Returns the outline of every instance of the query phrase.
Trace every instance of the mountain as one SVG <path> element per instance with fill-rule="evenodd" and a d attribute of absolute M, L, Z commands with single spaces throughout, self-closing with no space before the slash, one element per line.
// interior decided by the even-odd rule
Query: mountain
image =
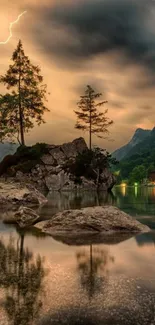
<path fill-rule="evenodd" d="M 155 126 L 150 132 L 148 136 L 143 139 L 143 141 L 141 141 L 137 144 L 126 154 L 125 159 L 134 155 L 137 154 L 142 155 L 140 154 L 148 153 L 148 154 L 153 152 L 155 148 Z"/>
<path fill-rule="evenodd" d="M 14 154 L 18 146 L 17 144 L 7 143 L 0 143 L 0 161 L 2 161 L 2 160 L 6 155 L 10 154 Z"/>
<path fill-rule="evenodd" d="M 132 155 L 138 152 L 136 151 L 145 147 L 145 143 L 143 146 L 144 140 L 145 142 L 148 138 L 148 143 L 150 140 L 150 135 L 151 137 L 153 131 L 154 136 L 155 138 L 155 127 L 152 131 L 150 130 L 145 130 L 141 128 L 138 128 L 135 132 L 132 138 L 129 143 L 123 146 L 112 153 L 112 157 L 116 158 L 119 162 L 120 161 Z"/>

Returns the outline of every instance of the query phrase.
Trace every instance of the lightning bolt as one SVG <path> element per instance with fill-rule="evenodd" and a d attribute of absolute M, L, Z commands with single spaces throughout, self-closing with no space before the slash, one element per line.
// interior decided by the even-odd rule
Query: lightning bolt
<path fill-rule="evenodd" d="M 25 11 L 21 13 L 14 22 L 11 22 L 9 26 L 9 34 L 8 38 L 4 41 L 0 42 L 0 46 L 1 45 L 7 44 L 12 37 L 12 29 L 13 25 L 17 24 L 20 19 L 23 15 L 27 13 L 27 11 Z"/>

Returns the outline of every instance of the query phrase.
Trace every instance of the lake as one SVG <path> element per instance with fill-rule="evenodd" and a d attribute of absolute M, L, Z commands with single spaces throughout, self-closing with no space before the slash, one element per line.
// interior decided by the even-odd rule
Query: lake
<path fill-rule="evenodd" d="M 63 239 L 46 236 L 34 227 L 26 232 L 0 222 L 0 325 L 34 325 L 111 325 L 148 325 L 155 324 L 155 194 L 155 188 L 133 188 L 115 187 L 112 194 L 88 192 L 80 193 L 53 193 L 48 196 L 49 202 L 38 211 L 43 219 L 50 219 L 55 212 L 66 209 L 98 205 L 115 205 L 151 227 L 151 231 L 145 234 L 141 234 L 135 237 L 119 238 L 108 244 L 100 243 L 96 244 L 92 239 L 82 246 L 69 242 L 67 237 Z"/>

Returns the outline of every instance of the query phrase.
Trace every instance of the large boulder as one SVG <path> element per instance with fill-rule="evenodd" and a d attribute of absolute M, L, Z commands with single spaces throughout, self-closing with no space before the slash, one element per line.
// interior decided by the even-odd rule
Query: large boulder
<path fill-rule="evenodd" d="M 40 223 L 42 224 L 38 226 L 45 232 L 51 234 L 62 233 L 75 234 L 79 233 L 80 235 L 86 233 L 86 234 L 91 233 L 103 233 L 107 234 L 116 233 L 134 233 L 145 232 L 149 231 L 149 227 L 142 224 L 127 214 L 115 207 L 111 206 L 98 206 L 96 207 L 91 207 L 85 208 L 78 210 L 68 210 L 60 212 L 53 216 L 51 220 L 46 222 Z"/>
<path fill-rule="evenodd" d="M 0 182 L 0 202 L 1 208 L 4 207 L 6 208 L 11 206 L 10 205 L 19 204 L 38 205 L 46 204 L 47 200 L 43 194 L 41 193 L 31 185 L 23 185 L 19 183 L 4 182 Z"/>

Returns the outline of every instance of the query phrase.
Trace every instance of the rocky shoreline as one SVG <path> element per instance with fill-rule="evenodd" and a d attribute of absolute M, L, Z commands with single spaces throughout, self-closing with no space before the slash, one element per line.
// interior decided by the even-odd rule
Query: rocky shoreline
<path fill-rule="evenodd" d="M 45 196 L 41 193 L 35 188 L 32 185 L 12 182 L 5 182 L 0 181 L 0 209 L 3 209 L 8 210 L 9 208 L 18 207 L 22 205 L 31 206 L 36 206 L 43 205 L 48 202 L 48 201 Z"/>

